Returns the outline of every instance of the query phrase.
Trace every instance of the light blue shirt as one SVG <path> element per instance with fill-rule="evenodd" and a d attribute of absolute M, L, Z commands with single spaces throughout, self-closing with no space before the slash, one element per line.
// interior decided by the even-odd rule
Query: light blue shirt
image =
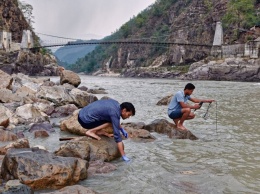
<path fill-rule="evenodd" d="M 172 98 L 168 107 L 168 115 L 169 115 L 174 111 L 183 109 L 182 108 L 180 104 L 180 102 L 182 102 L 187 103 L 188 99 L 189 101 L 191 97 L 188 95 L 185 96 L 184 93 L 184 91 L 178 91 Z"/>

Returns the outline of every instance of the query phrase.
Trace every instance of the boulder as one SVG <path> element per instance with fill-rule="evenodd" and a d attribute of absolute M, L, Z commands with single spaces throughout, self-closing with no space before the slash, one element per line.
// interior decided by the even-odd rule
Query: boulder
<path fill-rule="evenodd" d="M 87 130 L 88 129 L 83 128 L 78 121 L 78 114 L 79 110 L 76 110 L 70 117 L 65 119 L 61 121 L 60 128 L 61 131 L 67 131 L 73 134 L 81 135 L 85 135 L 85 134 Z"/>
<path fill-rule="evenodd" d="M 23 124 L 38 123 L 44 122 L 47 121 L 49 122 L 49 119 L 47 115 L 39 110 L 32 104 L 25 104 L 25 105 L 18 107 L 15 112 L 16 116 L 18 117 L 19 123 Z"/>
<path fill-rule="evenodd" d="M 0 141 L 5 141 L 3 142 L 8 141 L 14 141 L 18 139 L 17 135 L 12 132 L 3 130 L 4 129 L 0 129 Z"/>
<path fill-rule="evenodd" d="M 115 165 L 110 163 L 99 160 L 95 160 L 97 161 L 93 161 L 89 162 L 88 175 L 89 177 L 97 174 L 103 174 L 111 172 L 116 170 L 118 168 Z"/>
<path fill-rule="evenodd" d="M 61 86 L 41 86 L 39 90 L 36 94 L 36 97 L 39 98 L 47 100 L 54 103 L 57 106 L 61 106 L 67 104 L 71 104 L 73 103 L 73 99 L 72 98 L 69 94 L 69 91 L 63 87 Z"/>
<path fill-rule="evenodd" d="M 67 70 L 63 70 L 62 72 L 61 70 L 60 80 L 60 84 L 62 85 L 66 83 L 68 83 L 76 87 L 78 87 L 80 85 L 81 81 L 80 77 L 75 73 L 72 71 Z"/>
<path fill-rule="evenodd" d="M 159 133 L 166 134 L 171 138 L 178 139 L 185 139 L 195 140 L 199 139 L 188 130 L 186 131 L 178 130 L 174 124 L 167 121 L 168 120 L 162 119 L 156 119 L 151 123 L 145 126 L 144 128 L 150 132 L 155 132 Z"/>
<path fill-rule="evenodd" d="M 35 132 L 33 131 L 43 130 L 49 132 L 55 132 L 55 130 L 50 123 L 35 123 L 32 125 L 31 126 L 29 130 L 29 132 Z"/>
<path fill-rule="evenodd" d="M 80 108 L 82 108 L 93 102 L 98 100 L 98 99 L 95 95 L 91 94 L 90 94 L 87 92 L 80 90 L 76 88 L 74 89 L 72 89 L 69 93 L 73 100 L 76 105 Z"/>
<path fill-rule="evenodd" d="M 75 184 L 79 181 L 87 178 L 87 173 L 88 163 L 87 161 L 72 157 L 60 157 L 41 149 L 35 148 L 27 148 L 23 149 L 12 149 L 8 150 L 2 163 L 1 170 L 1 174 L 4 180 L 8 181 L 14 179 L 19 179 L 21 183 L 27 185 L 33 189 L 37 190 L 40 189 L 58 189 L 66 186 Z"/>
<path fill-rule="evenodd" d="M 11 90 L 3 88 L 0 88 L 0 102 L 7 103 L 17 102 L 21 102 L 23 99 L 22 97 L 17 94 L 13 93 L 12 92 Z"/>
<path fill-rule="evenodd" d="M 5 155 L 8 150 L 12 148 L 20 149 L 21 148 L 28 148 L 30 147 L 28 139 L 24 138 L 20 139 L 19 139 L 14 142 L 11 143 L 5 146 L 0 148 L 0 153 L 1 155 Z"/>
<path fill-rule="evenodd" d="M 10 121 L 8 115 L 6 113 L 6 109 L 8 108 L 6 108 L 0 104 L 0 126 L 2 126 L 6 128 L 9 124 Z"/>
<path fill-rule="evenodd" d="M 181 77 L 181 79 L 198 80 L 210 80 L 233 81 L 251 81 L 257 82 L 255 81 L 260 81 L 260 59 L 254 59 L 242 58 L 236 57 L 238 58 L 226 58 L 222 60 L 218 60 L 207 62 L 206 60 L 204 61 L 200 61 L 192 64 L 189 69 L 189 72 Z"/>
<path fill-rule="evenodd" d="M 10 89 L 13 81 L 13 78 L 8 74 L 1 70 L 0 71 L 0 88 L 3 89 L 3 88 L 6 89 Z"/>
<path fill-rule="evenodd" d="M 10 180 L 6 183 L 5 187 L 5 191 L 1 193 L 4 194 L 19 194 L 17 193 L 22 194 L 33 194 L 34 192 L 31 188 L 26 185 L 22 184 L 21 184 L 19 180 Z"/>
<path fill-rule="evenodd" d="M 170 102 L 173 96 L 173 94 L 169 95 L 164 97 L 155 104 L 158 105 L 160 106 L 163 105 L 168 105 Z"/>
<path fill-rule="evenodd" d="M 71 115 L 74 111 L 78 109 L 74 104 L 66 104 L 68 105 L 59 106 L 61 107 L 56 107 L 51 114 L 52 119 L 53 118 L 57 118 L 64 117 Z"/>
<path fill-rule="evenodd" d="M 55 152 L 56 155 L 60 156 L 64 156 L 77 157 L 83 159 L 85 159 L 91 161 L 99 160 L 104 161 L 111 161 L 120 157 L 120 154 L 118 150 L 116 142 L 115 143 L 114 138 L 110 138 L 105 136 L 101 136 L 101 140 L 98 141 L 86 136 L 84 137 L 76 138 L 67 142 L 59 148 L 60 149 Z"/>

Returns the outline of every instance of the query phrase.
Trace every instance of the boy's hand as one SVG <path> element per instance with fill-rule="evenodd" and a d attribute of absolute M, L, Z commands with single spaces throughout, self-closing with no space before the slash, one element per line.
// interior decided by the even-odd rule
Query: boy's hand
<path fill-rule="evenodd" d="M 128 138 L 128 133 L 122 128 L 120 128 L 121 133 L 123 134 L 125 138 Z"/>
<path fill-rule="evenodd" d="M 124 161 L 129 162 L 131 160 L 129 158 L 124 155 L 123 154 L 122 158 Z"/>

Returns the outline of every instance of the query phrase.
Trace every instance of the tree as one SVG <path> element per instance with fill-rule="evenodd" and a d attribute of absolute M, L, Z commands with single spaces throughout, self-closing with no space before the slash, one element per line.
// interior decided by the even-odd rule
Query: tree
<path fill-rule="evenodd" d="M 32 5 L 28 4 L 24 2 L 22 2 L 18 0 L 18 6 L 19 8 L 22 12 L 25 18 L 32 29 L 33 29 L 32 24 L 33 22 L 34 24 L 34 17 L 32 13 L 33 9 Z"/>
<path fill-rule="evenodd" d="M 241 28 L 247 28 L 253 26 L 257 24 L 259 19 L 256 14 L 256 10 L 254 6 L 256 2 L 256 0 L 230 0 L 227 6 L 227 12 L 223 18 L 223 22 L 224 26 L 230 26 L 238 30 Z"/>

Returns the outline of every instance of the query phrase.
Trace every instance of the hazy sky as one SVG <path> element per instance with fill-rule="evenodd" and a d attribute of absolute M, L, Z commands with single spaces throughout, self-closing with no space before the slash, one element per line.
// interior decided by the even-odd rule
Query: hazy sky
<path fill-rule="evenodd" d="M 57 36 L 81 39 L 102 38 L 111 34 L 121 27 L 121 25 L 128 21 L 131 17 L 135 16 L 150 5 L 156 1 L 154 0 L 20 0 L 33 6 L 33 10 L 34 22 L 33 27 L 35 28 L 35 32 L 53 35 Z M 49 39 L 45 36 L 39 36 L 43 39 Z"/>

